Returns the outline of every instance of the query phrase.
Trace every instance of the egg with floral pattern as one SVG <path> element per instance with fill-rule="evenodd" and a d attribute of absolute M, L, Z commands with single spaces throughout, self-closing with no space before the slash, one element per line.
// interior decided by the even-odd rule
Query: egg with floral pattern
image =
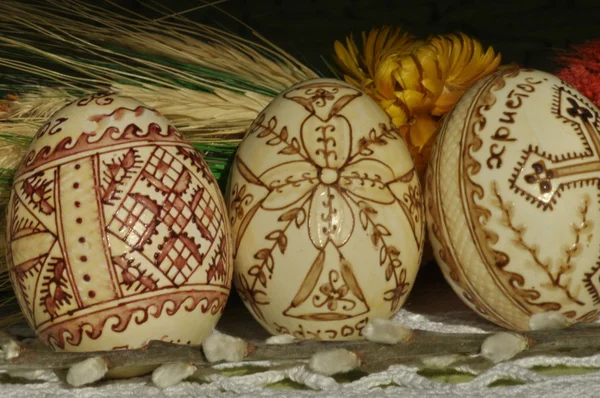
<path fill-rule="evenodd" d="M 298 338 L 333 340 L 362 338 L 361 331 L 370 318 L 390 318 L 401 308 L 413 285 L 423 250 L 424 210 L 418 176 L 405 143 L 387 115 L 363 92 L 341 81 L 329 79 L 314 79 L 297 84 L 277 96 L 255 120 L 239 148 L 234 161 L 227 194 L 227 201 L 234 245 L 234 282 L 243 301 L 261 325 L 273 334 L 290 334 Z"/>

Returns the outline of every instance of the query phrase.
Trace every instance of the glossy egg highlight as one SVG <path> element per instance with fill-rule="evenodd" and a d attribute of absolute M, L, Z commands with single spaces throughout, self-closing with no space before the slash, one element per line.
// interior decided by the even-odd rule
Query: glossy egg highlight
<path fill-rule="evenodd" d="M 389 118 L 365 93 L 343 82 L 329 79 L 316 79 L 299 83 L 277 96 L 256 119 L 240 146 L 234 162 L 228 190 L 227 201 L 234 242 L 234 281 L 241 298 L 257 320 L 272 334 L 290 334 L 298 338 L 333 340 L 361 338 L 361 330 L 371 318 L 390 318 L 400 309 L 412 288 L 422 254 L 424 229 L 424 209 L 418 177 L 406 145 Z"/>
<path fill-rule="evenodd" d="M 232 271 L 229 228 L 222 197 L 216 182 L 204 160 L 170 123 L 156 111 L 133 99 L 108 93 L 100 93 L 79 99 L 57 112 L 37 132 L 15 177 L 7 213 L 7 239 L 9 274 L 24 315 L 43 342 L 55 349 L 70 351 L 90 351 L 139 348 L 152 340 L 198 345 L 211 332 L 223 310 L 230 290 Z"/>
<path fill-rule="evenodd" d="M 494 323 L 513 330 L 530 330 L 533 315 L 558 312 L 570 323 L 594 320 L 600 308 L 600 235 L 597 231 L 600 220 L 599 188 L 600 174 L 600 143 L 598 109 L 577 90 L 553 75 L 535 70 L 506 68 L 482 80 L 465 94 L 446 118 L 438 137 L 426 179 L 426 200 L 429 234 L 437 261 L 447 279 L 462 300 L 481 315 Z"/>

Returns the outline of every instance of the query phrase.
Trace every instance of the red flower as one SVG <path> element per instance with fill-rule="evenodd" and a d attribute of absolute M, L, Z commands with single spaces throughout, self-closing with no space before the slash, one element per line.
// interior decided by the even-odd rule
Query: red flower
<path fill-rule="evenodd" d="M 581 45 L 573 46 L 569 51 L 560 51 L 557 60 L 563 67 L 555 74 L 560 78 L 573 86 L 592 101 L 595 105 L 600 107 L 600 39 L 588 41 Z"/>

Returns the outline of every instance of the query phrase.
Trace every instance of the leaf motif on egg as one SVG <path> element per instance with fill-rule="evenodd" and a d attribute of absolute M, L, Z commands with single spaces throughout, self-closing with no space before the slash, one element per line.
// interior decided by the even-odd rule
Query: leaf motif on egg
<path fill-rule="evenodd" d="M 283 102 L 303 117 L 290 124 L 275 111 L 264 110 L 254 123 L 245 139 L 258 148 L 273 148 L 277 162 L 269 167 L 257 167 L 255 158 L 249 156 L 242 145 L 236 158 L 229 197 L 230 211 L 238 216 L 232 217 L 235 243 L 234 256 L 238 256 L 246 235 L 252 235 L 265 212 L 277 214 L 276 228 L 264 230 L 265 246 L 256 247 L 252 265 L 237 274 L 236 283 L 242 297 L 257 318 L 264 323 L 269 323 L 262 310 L 272 304 L 268 291 L 274 272 L 285 272 L 285 250 L 289 243 L 288 235 L 293 227 L 306 233 L 315 257 L 303 264 L 307 272 L 294 287 L 295 292 L 281 313 L 286 317 L 312 321 L 340 321 L 368 314 L 371 309 L 355 267 L 384 267 L 386 291 L 381 291 L 381 299 L 388 302 L 388 311 L 394 314 L 410 289 L 396 244 L 399 231 L 377 215 L 380 206 L 395 206 L 396 212 L 408 221 L 413 246 L 417 252 L 422 249 L 423 205 L 417 198 L 420 189 L 411 161 L 405 162 L 410 168 L 400 173 L 385 162 L 372 156 L 377 148 L 382 149 L 392 140 L 403 146 L 402 139 L 386 116 L 377 122 L 358 124 L 344 110 L 354 101 L 364 96 L 361 92 L 344 83 L 327 80 L 301 84 L 286 91 L 272 103 Z M 371 265 L 357 264 L 364 260 L 346 256 L 343 251 L 358 227 L 367 241 L 374 248 L 378 261 Z M 248 199 L 240 217 L 240 206 L 244 198 Z M 354 131 L 365 125 L 369 126 L 367 131 Z M 404 188 L 392 188 L 397 184 Z"/>
<path fill-rule="evenodd" d="M 229 293 L 232 275 L 230 239 L 224 204 L 216 183 L 204 161 L 163 116 L 138 101 L 110 93 L 100 93 L 84 97 L 58 111 L 36 134 L 26 158 L 16 174 L 7 213 L 7 239 L 9 275 L 26 318 L 44 342 L 56 349 L 81 351 L 120 348 L 138 348 L 153 339 L 183 343 L 199 343 L 212 329 L 225 305 Z M 191 325 L 181 329 L 181 321 Z"/>
<path fill-rule="evenodd" d="M 597 108 L 573 88 L 554 76 L 541 71 L 507 68 L 483 80 L 465 94 L 442 126 L 429 169 L 426 189 L 429 233 L 437 259 L 449 282 L 465 302 L 488 319 L 510 329 L 527 330 L 532 315 L 548 311 L 559 311 L 573 322 L 588 321 L 599 314 L 600 296 L 596 264 L 600 259 L 596 235 L 592 227 L 600 215 L 597 198 L 600 175 L 600 127 Z"/>

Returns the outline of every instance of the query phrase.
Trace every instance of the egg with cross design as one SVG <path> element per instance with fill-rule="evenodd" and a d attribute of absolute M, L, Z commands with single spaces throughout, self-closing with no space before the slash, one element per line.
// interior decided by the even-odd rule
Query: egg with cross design
<path fill-rule="evenodd" d="M 260 324 L 273 334 L 290 334 L 298 338 L 332 340 L 362 338 L 362 330 L 371 318 L 389 318 L 399 310 L 412 288 L 423 250 L 424 212 L 420 183 L 407 147 L 388 116 L 369 97 L 353 86 L 333 79 L 314 79 L 297 84 L 277 96 L 256 119 L 240 146 L 234 160 L 227 195 L 227 202 L 232 232 L 235 276 L 234 281 L 241 298 Z"/>
<path fill-rule="evenodd" d="M 448 281 L 464 302 L 490 321 L 513 330 L 530 330 L 542 314 L 560 313 L 566 324 L 595 320 L 600 312 L 600 234 L 596 232 L 600 218 L 600 125 L 598 109 L 577 90 L 553 75 L 540 71 L 509 67 L 482 80 L 465 94 L 446 118 L 439 133 L 426 178 L 426 201 L 428 230 L 436 259 Z"/>
<path fill-rule="evenodd" d="M 171 124 L 155 110 L 134 99 L 109 93 L 99 93 L 78 99 L 54 114 L 37 132 L 15 176 L 7 212 L 7 253 L 9 275 L 24 315 L 41 340 L 56 350 L 75 351 L 94 351 L 141 348 L 151 340 L 198 345 L 211 332 L 224 308 L 230 289 L 232 273 L 229 226 L 225 214 L 224 202 L 217 183 L 205 161 Z"/>

